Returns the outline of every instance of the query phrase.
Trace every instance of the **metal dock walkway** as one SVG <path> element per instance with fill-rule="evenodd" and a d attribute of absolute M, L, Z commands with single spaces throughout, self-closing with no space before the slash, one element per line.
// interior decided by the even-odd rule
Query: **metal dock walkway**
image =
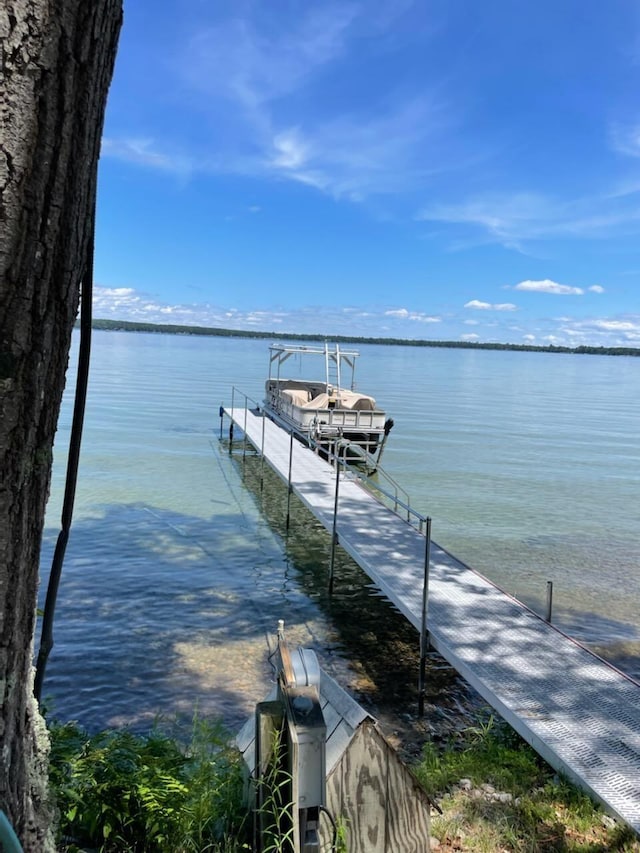
<path fill-rule="evenodd" d="M 640 685 L 578 644 L 433 543 L 431 551 L 428 614 L 429 642 L 546 761 L 588 792 L 640 835 Z M 421 625 L 425 552 L 425 537 L 378 500 L 354 478 L 341 477 L 336 530 L 340 546 L 350 554 L 387 597 L 420 632 Z M 290 480 L 293 491 L 330 533 L 333 529 L 336 482 L 335 469 L 256 410 L 233 408 L 224 410 L 286 484 Z"/>

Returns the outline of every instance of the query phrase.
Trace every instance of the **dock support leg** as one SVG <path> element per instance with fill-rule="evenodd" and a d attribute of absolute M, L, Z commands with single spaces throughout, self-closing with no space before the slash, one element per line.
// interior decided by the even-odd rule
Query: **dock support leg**
<path fill-rule="evenodd" d="M 260 490 L 261 494 L 263 493 L 264 483 L 264 463 L 265 427 L 265 415 L 262 411 L 262 424 L 261 447 L 261 455 L 260 478 Z"/>
<path fill-rule="evenodd" d="M 294 435 L 292 430 L 290 436 L 289 462 L 288 475 L 287 507 L 286 522 L 286 531 L 289 532 L 290 520 L 290 506 L 292 490 L 292 467 L 293 445 Z"/>
<path fill-rule="evenodd" d="M 235 386 L 232 387 L 231 406 L 231 411 L 229 433 L 229 454 L 232 455 L 232 449 L 234 429 L 233 417 L 233 413 L 235 409 Z"/>
<path fill-rule="evenodd" d="M 244 428 L 243 451 L 243 466 L 244 464 L 246 455 L 247 437 L 247 414 L 248 404 L 245 399 L 244 422 Z"/>
<path fill-rule="evenodd" d="M 224 412 L 224 408 L 221 404 L 219 408 L 220 424 L 220 440 L 222 440 L 223 434 L 223 424 Z"/>
<path fill-rule="evenodd" d="M 424 716 L 425 689 L 426 681 L 426 657 L 429 645 L 427 625 L 429 577 L 431 542 L 431 518 L 427 517 L 426 523 L 424 574 L 421 621 L 420 648 L 419 687 L 418 710 L 420 716 Z"/>
<path fill-rule="evenodd" d="M 337 542 L 338 544 L 337 525 L 339 490 L 340 474 L 340 463 L 339 456 L 336 454 L 335 459 L 336 476 L 334 506 L 331 550 L 329 580 L 329 595 L 333 595 L 335 557 Z"/>
<path fill-rule="evenodd" d="M 547 596 L 546 617 L 546 621 L 551 624 L 552 616 L 553 592 L 553 582 L 548 580 L 547 585 Z"/>

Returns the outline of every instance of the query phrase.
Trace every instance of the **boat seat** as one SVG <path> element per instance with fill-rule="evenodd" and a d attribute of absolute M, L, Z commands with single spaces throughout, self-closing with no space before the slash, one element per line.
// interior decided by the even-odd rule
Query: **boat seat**
<path fill-rule="evenodd" d="M 294 406 L 304 406 L 310 401 L 310 394 L 308 390 L 297 388 L 299 389 L 283 389 L 281 392 L 281 396 L 289 400 Z"/>
<path fill-rule="evenodd" d="M 346 390 L 342 390 L 336 395 L 330 396 L 323 392 L 302 405 L 302 408 L 311 409 L 327 409 L 331 407 L 329 403 L 335 403 L 336 408 L 348 409 L 358 411 L 375 411 L 375 400 L 371 397 Z"/>
<path fill-rule="evenodd" d="M 374 398 L 364 395 L 358 395 L 356 400 L 348 407 L 354 410 L 365 411 L 376 411 L 376 403 Z"/>
<path fill-rule="evenodd" d="M 301 407 L 308 409 L 328 409 L 330 397 L 325 393 L 320 393 L 307 402 Z M 333 399 L 335 400 L 335 396 Z"/>
<path fill-rule="evenodd" d="M 343 408 L 359 411 L 375 411 L 375 401 L 372 397 L 355 392 L 342 390 L 339 397 L 339 405 Z"/>

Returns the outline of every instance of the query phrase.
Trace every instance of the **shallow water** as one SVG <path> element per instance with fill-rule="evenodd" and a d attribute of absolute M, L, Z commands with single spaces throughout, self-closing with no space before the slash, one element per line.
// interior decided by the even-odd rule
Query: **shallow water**
<path fill-rule="evenodd" d="M 220 403 L 230 403 L 232 383 L 259 400 L 267 367 L 267 342 L 259 341 L 105 332 L 95 333 L 90 390 L 73 529 L 67 553 L 45 690 L 58 717 L 78 719 L 91 728 L 126 722 L 141 726 L 159 714 L 217 713 L 233 728 L 242 722 L 265 692 L 272 673 L 268 660 L 278 619 L 284 617 L 291 642 L 315 648 L 325 665 L 345 686 L 362 684 L 363 673 L 349 667 L 354 658 L 367 659 L 378 634 L 392 650 L 394 638 L 406 637 L 400 618 L 345 556 L 341 558 L 334 601 L 326 596 L 329 537 L 298 507 L 288 538 L 282 524 L 287 494 L 274 480 L 262 495 L 256 487 L 255 460 L 229 456 L 218 437 Z M 396 422 L 384 454 L 384 467 L 410 492 L 414 507 L 433 518 L 433 539 L 540 612 L 544 611 L 547 579 L 554 581 L 554 621 L 640 678 L 640 529 L 638 525 L 640 478 L 638 359 L 475 351 L 362 346 L 357 387 L 375 396 Z M 58 528 L 72 397 L 67 394 L 60 423 L 42 563 L 46 578 Z"/>

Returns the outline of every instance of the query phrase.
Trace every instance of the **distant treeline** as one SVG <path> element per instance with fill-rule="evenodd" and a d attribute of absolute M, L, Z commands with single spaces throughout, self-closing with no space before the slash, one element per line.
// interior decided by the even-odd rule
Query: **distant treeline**
<path fill-rule="evenodd" d="M 609 355 L 640 356 L 640 348 L 624 347 L 603 347 L 585 346 L 571 347 L 550 345 L 540 346 L 513 343 L 421 340 L 381 337 L 365 337 L 333 335 L 329 338 L 333 342 L 347 343 L 473 349 L 523 351 L 534 352 Z M 172 334 L 244 338 L 251 339 L 270 339 L 312 341 L 323 342 L 328 339 L 327 335 L 267 332 L 169 324 L 159 324 L 101 319 L 93 319 L 93 329 Z"/>

